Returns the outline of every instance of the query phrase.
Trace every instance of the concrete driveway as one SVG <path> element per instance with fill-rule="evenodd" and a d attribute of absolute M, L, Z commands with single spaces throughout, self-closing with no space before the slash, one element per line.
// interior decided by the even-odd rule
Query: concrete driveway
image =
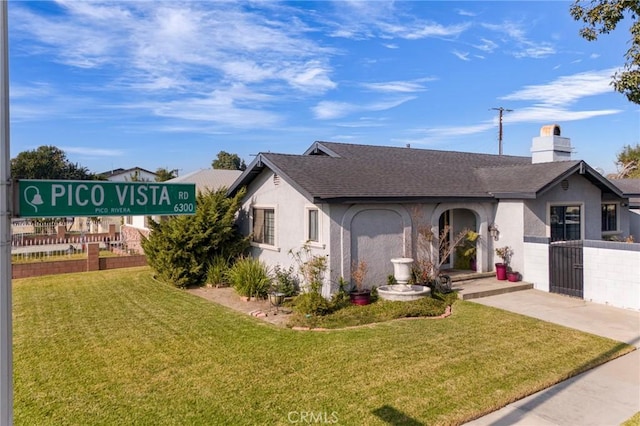
<path fill-rule="evenodd" d="M 511 404 L 495 412 L 467 424 L 470 425 L 540 425 L 575 425 L 588 426 L 619 425 L 640 410 L 640 350 L 626 355 Z M 625 342 L 640 348 L 640 312 L 626 310 L 588 302 L 582 300 L 535 290 L 527 290 L 472 300 L 474 302 L 522 314 L 601 336 Z"/>

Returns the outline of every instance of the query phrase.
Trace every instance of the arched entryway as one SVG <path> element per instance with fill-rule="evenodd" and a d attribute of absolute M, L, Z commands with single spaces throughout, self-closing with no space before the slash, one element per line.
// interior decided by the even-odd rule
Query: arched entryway
<path fill-rule="evenodd" d="M 403 224 L 401 216 L 397 212 L 390 210 L 364 210 L 354 216 L 351 225 L 351 252 L 352 262 L 366 261 L 368 268 L 366 283 L 369 288 L 373 285 L 379 286 L 386 283 L 386 277 L 393 272 L 393 267 L 390 261 L 391 258 L 403 256 Z"/>
<path fill-rule="evenodd" d="M 473 270 L 477 270 L 477 250 L 466 250 L 469 248 L 476 247 L 479 242 L 473 243 L 469 243 L 464 249 L 461 247 L 457 249 L 446 250 L 451 244 L 455 244 L 465 232 L 467 229 L 478 233 L 480 228 L 478 214 L 473 210 L 466 208 L 452 208 L 441 211 L 437 217 L 438 229 L 439 235 L 446 240 L 446 244 L 441 245 L 440 256 L 442 263 L 441 269 Z"/>
<path fill-rule="evenodd" d="M 394 272 L 390 258 L 410 256 L 411 252 L 411 219 L 406 209 L 400 205 L 354 205 L 345 212 L 342 223 L 342 258 L 340 275 L 349 281 L 354 262 L 365 261 L 368 266 L 366 281 L 367 287 L 385 285 L 388 276 Z"/>

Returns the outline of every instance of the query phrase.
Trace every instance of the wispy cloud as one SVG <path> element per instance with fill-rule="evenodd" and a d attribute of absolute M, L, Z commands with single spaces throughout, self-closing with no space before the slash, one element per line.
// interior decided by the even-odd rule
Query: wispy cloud
<path fill-rule="evenodd" d="M 332 22 L 326 24 L 335 27 L 331 35 L 335 37 L 358 39 L 366 39 L 376 37 L 384 39 L 400 39 L 413 40 L 436 37 L 441 38 L 455 38 L 468 29 L 471 24 L 467 22 L 450 24 L 446 25 L 430 20 L 416 18 L 413 14 L 403 11 L 397 3 L 386 1 L 345 1 L 341 2 L 335 2 L 336 12 Z"/>
<path fill-rule="evenodd" d="M 469 52 L 461 52 L 457 50 L 453 50 L 451 53 L 460 59 L 464 61 L 468 61 L 472 60 L 467 56 L 469 56 Z"/>
<path fill-rule="evenodd" d="M 535 41 L 527 37 L 527 31 L 525 25 L 511 21 L 506 21 L 499 24 L 482 23 L 481 25 L 485 28 L 503 35 L 507 38 L 503 44 L 509 47 L 507 52 L 518 58 L 544 58 L 552 55 L 556 53 L 556 49 L 551 43 L 544 41 Z"/>
<path fill-rule="evenodd" d="M 546 84 L 530 85 L 505 96 L 500 97 L 501 100 L 534 103 L 515 108 L 503 117 L 505 123 L 534 123 L 565 122 L 589 119 L 595 117 L 618 114 L 621 110 L 608 108 L 595 110 L 571 109 L 574 104 L 587 97 L 601 95 L 611 91 L 610 80 L 616 69 L 608 69 L 563 76 Z M 434 127 L 415 131 L 422 136 L 405 142 L 429 144 L 439 140 L 482 133 L 497 128 L 497 117 L 493 119 L 470 125 Z"/>
<path fill-rule="evenodd" d="M 479 39 L 483 43 L 471 45 L 475 48 L 480 50 L 484 52 L 491 53 L 498 47 L 498 44 L 491 40 L 484 38 Z"/>
<path fill-rule="evenodd" d="M 404 81 L 395 81 L 371 83 L 362 83 L 361 86 L 372 91 L 385 92 L 408 93 L 418 92 L 428 90 L 423 83 L 424 83 L 436 80 L 435 78 L 431 77 Z"/>
<path fill-rule="evenodd" d="M 122 150 L 106 149 L 95 148 L 91 147 L 73 146 L 65 146 L 60 148 L 67 153 L 77 154 L 85 156 L 98 157 L 117 157 L 125 155 L 125 152 Z"/>
<path fill-rule="evenodd" d="M 394 108 L 415 98 L 414 96 L 408 96 L 402 98 L 385 100 L 363 104 L 357 104 L 345 102 L 327 101 L 322 101 L 312 108 L 315 117 L 324 120 L 341 118 L 351 114 L 362 112 L 382 111 Z"/>
<path fill-rule="evenodd" d="M 332 76 L 331 58 L 336 52 L 321 45 L 307 34 L 309 30 L 296 16 L 304 11 L 279 4 L 266 4 L 264 8 L 281 8 L 278 20 L 265 18 L 264 11 L 231 2 L 122 2 L 106 3 L 63 0 L 56 3 L 60 13 L 45 15 L 17 2 L 12 11 L 13 34 L 22 41 L 25 55 L 45 55 L 66 66 L 81 69 L 99 69 L 106 82 L 99 89 L 123 94 L 119 103 L 122 107 L 148 107 L 151 113 L 166 117 L 210 120 L 210 116 L 230 118 L 229 125 L 241 124 L 237 116 L 249 111 L 251 117 L 257 118 L 256 125 L 274 123 L 278 114 L 262 111 L 276 104 L 278 98 L 269 96 L 286 88 L 291 96 L 298 94 L 319 96 L 338 87 Z M 232 99 L 239 84 L 256 94 L 254 108 L 238 107 L 244 98 Z M 164 103 L 186 93 L 200 98 Z M 212 91 L 225 94 L 224 102 L 207 98 Z M 220 108 L 209 110 L 213 104 L 231 106 L 230 111 Z"/>
<path fill-rule="evenodd" d="M 237 85 L 227 89 L 215 90 L 205 96 L 197 97 L 186 97 L 169 101 L 150 101 L 133 104 L 129 107 L 154 111 L 154 115 L 170 118 L 177 118 L 185 120 L 215 123 L 220 126 L 229 126 L 243 128 L 268 127 L 281 123 L 282 117 L 278 114 L 256 108 L 254 105 L 262 105 L 276 101 L 274 97 L 253 91 L 242 85 Z"/>
<path fill-rule="evenodd" d="M 456 9 L 457 13 L 461 16 L 473 17 L 477 16 L 477 14 L 473 12 L 463 9 Z"/>
<path fill-rule="evenodd" d="M 610 85 L 611 77 L 616 71 L 616 69 L 606 69 L 604 70 L 587 72 L 571 75 L 563 76 L 549 83 L 543 84 L 526 86 L 522 89 L 500 98 L 501 100 L 520 101 L 533 101 L 542 105 L 567 106 L 582 98 L 606 93 L 612 90 Z"/>

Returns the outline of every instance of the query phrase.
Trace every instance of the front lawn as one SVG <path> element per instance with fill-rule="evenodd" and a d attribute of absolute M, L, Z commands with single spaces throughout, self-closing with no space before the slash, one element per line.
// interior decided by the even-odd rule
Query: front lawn
<path fill-rule="evenodd" d="M 412 420 L 429 425 L 461 423 L 633 349 L 628 345 L 475 304 L 456 302 L 452 316 L 444 320 L 422 319 L 390 322 L 352 329 L 322 332 L 303 332 L 272 326 L 153 280 L 149 268 L 127 269 L 14 280 L 14 421 L 15 425 L 74 424 L 289 424 L 315 418 L 341 424 L 396 424 Z"/>

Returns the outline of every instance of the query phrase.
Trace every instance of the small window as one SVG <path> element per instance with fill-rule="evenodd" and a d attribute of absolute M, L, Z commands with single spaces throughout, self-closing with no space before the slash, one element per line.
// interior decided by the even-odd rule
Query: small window
<path fill-rule="evenodd" d="M 275 246 L 275 213 L 274 209 L 253 208 L 253 242 L 264 244 Z"/>
<path fill-rule="evenodd" d="M 617 231 L 617 204 L 602 204 L 602 232 L 613 232 Z"/>
<path fill-rule="evenodd" d="M 308 231 L 307 240 L 313 242 L 319 242 L 318 217 L 318 209 L 308 209 Z"/>
<path fill-rule="evenodd" d="M 581 240 L 581 206 L 551 206 L 550 211 L 550 215 L 551 241 L 556 241 Z"/>

